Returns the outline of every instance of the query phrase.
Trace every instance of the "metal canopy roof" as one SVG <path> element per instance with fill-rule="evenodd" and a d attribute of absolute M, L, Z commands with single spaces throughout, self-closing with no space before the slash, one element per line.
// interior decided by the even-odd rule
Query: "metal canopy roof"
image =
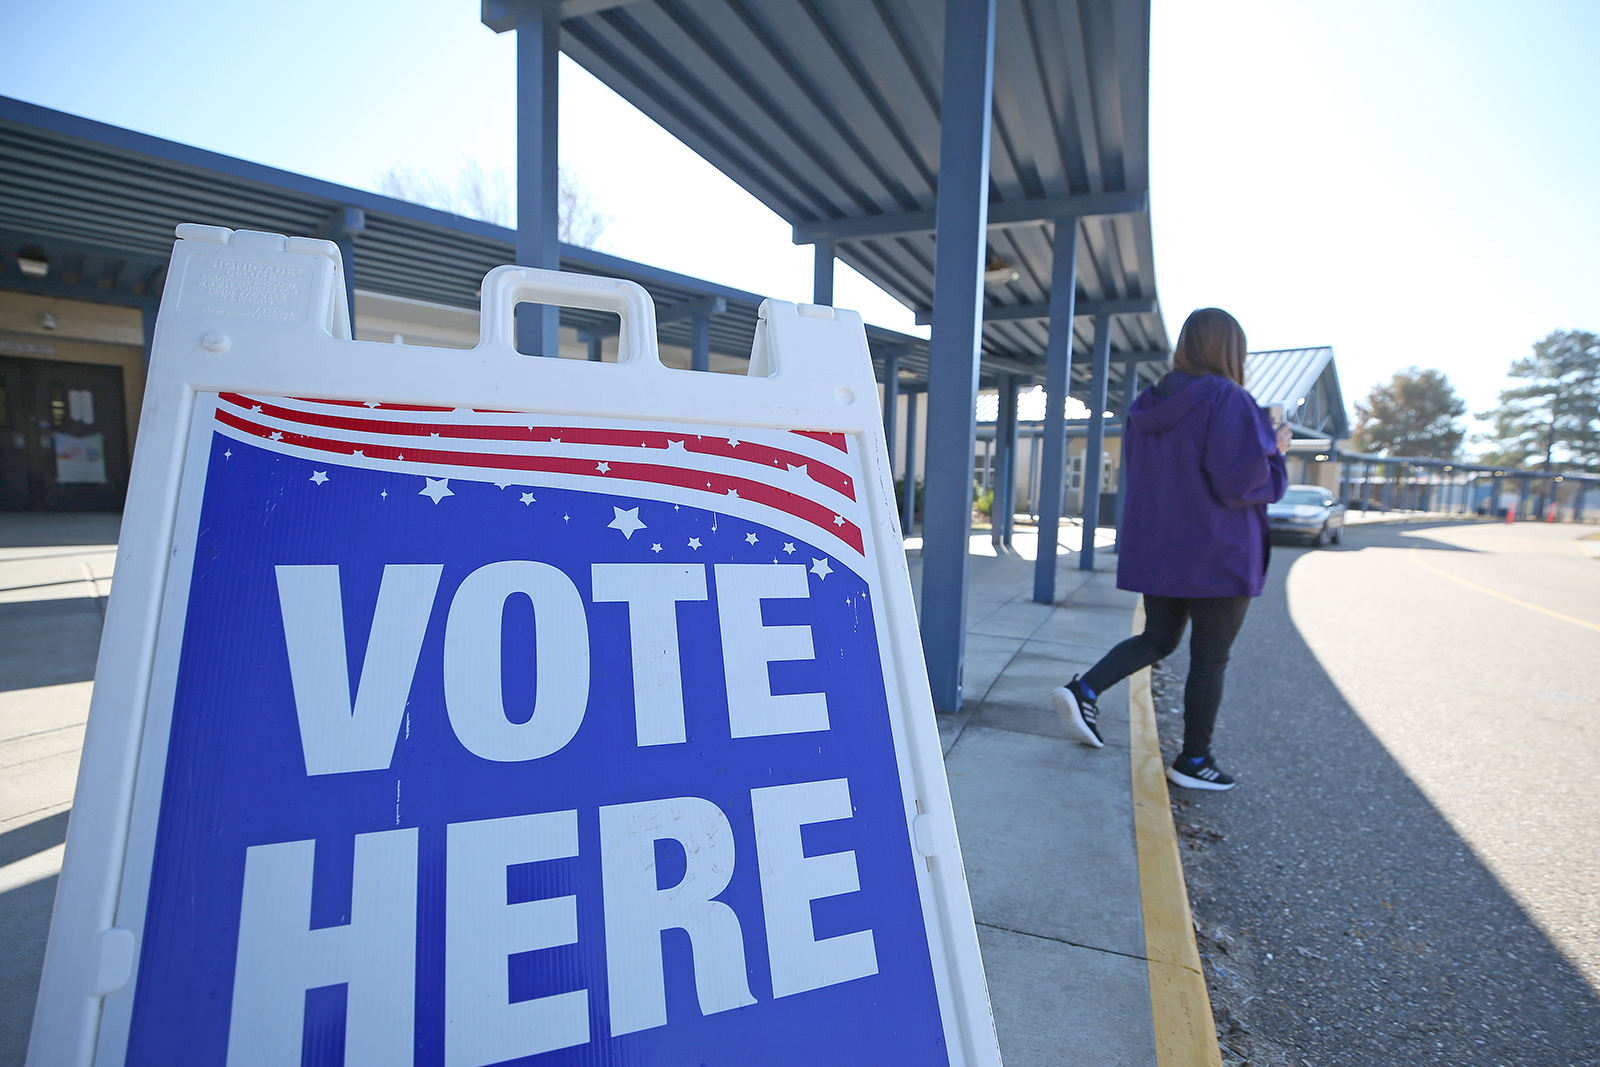
<path fill-rule="evenodd" d="M 0 96 L 0 287 L 128 306 L 152 306 L 159 298 L 169 261 L 175 224 L 190 222 L 313 236 L 337 210 L 348 206 L 363 209 L 366 221 L 354 255 L 355 284 L 362 290 L 476 310 L 481 279 L 490 268 L 515 260 L 513 230 L 129 131 Z M 626 278 L 645 286 L 656 302 L 662 344 L 689 346 L 691 325 L 687 317 L 672 319 L 674 311 L 720 296 L 726 310 L 711 316 L 711 351 L 743 359 L 749 356 L 762 296 L 575 246 L 562 245 L 562 270 Z M 867 334 L 881 376 L 885 356 L 896 356 L 908 387 L 926 380 L 927 341 L 870 325 Z M 23 275 L 17 260 L 22 249 L 42 250 L 51 268 L 45 280 Z M 580 329 L 605 329 L 605 317 L 577 309 L 563 309 L 562 324 Z"/>
<path fill-rule="evenodd" d="M 937 183 L 944 0 L 638 0 L 628 3 L 570 0 L 563 6 L 562 47 L 570 56 L 794 225 L 796 242 L 832 241 L 836 255 L 920 313 L 931 306 L 934 275 L 933 213 Z M 1042 373 L 1056 216 L 1116 212 L 1082 219 L 1077 284 L 1080 316 L 1103 310 L 1141 310 L 1112 320 L 1112 352 L 1166 353 L 1169 345 L 1156 297 L 1147 197 L 1148 5 L 1140 0 L 998 0 L 990 187 L 989 254 L 1016 272 L 1014 281 L 987 286 L 983 353 Z M 1081 321 L 1074 348 L 1087 354 L 1092 327 Z M 1087 371 L 1074 366 L 1075 386 Z"/>
<path fill-rule="evenodd" d="M 1245 367 L 1245 387 L 1261 405 L 1283 404 L 1285 418 L 1299 435 L 1310 437 L 1325 437 L 1335 440 L 1349 437 L 1350 432 L 1332 348 L 1325 347 L 1247 352 Z"/>

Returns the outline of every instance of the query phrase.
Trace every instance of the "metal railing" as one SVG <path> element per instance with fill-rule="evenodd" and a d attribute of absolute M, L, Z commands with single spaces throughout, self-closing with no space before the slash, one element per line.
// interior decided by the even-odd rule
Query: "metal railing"
<path fill-rule="evenodd" d="M 1469 514 L 1527 520 L 1600 522 L 1600 474 L 1475 464 L 1447 459 L 1382 456 L 1334 449 L 1331 457 L 1342 465 L 1338 493 L 1349 509 L 1360 510 Z"/>

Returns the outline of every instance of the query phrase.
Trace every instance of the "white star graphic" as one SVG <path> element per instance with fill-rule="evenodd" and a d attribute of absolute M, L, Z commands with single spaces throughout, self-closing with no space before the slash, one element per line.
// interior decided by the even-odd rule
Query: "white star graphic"
<path fill-rule="evenodd" d="M 824 580 L 832 571 L 826 559 L 813 559 L 813 565 L 810 569 L 811 573 L 816 574 L 819 578 Z"/>
<path fill-rule="evenodd" d="M 281 441 L 283 437 L 283 433 L 276 431 L 270 434 L 269 439 L 273 441 Z"/>
<path fill-rule="evenodd" d="M 252 413 L 259 413 L 262 409 L 260 405 L 253 405 L 251 409 Z"/>
<path fill-rule="evenodd" d="M 597 470 L 601 473 L 608 473 L 610 468 L 609 462 L 597 462 Z"/>
<path fill-rule="evenodd" d="M 570 522 L 570 514 L 563 514 L 563 522 Z"/>
<path fill-rule="evenodd" d="M 496 487 L 502 490 L 508 487 L 511 483 L 503 479 L 492 482 Z"/>
<path fill-rule="evenodd" d="M 376 409 L 381 405 L 377 402 L 367 401 L 369 402 L 364 402 L 364 406 L 370 409 Z"/>
<path fill-rule="evenodd" d="M 786 553 L 791 555 L 796 551 L 795 546 L 792 542 L 785 542 L 782 549 Z"/>
<path fill-rule="evenodd" d="M 448 487 L 448 478 L 435 479 L 425 477 L 426 486 L 418 494 L 430 497 L 433 501 L 437 505 L 443 497 L 456 495 Z"/>
<path fill-rule="evenodd" d="M 653 543 L 651 547 L 651 552 L 658 553 L 662 551 L 662 547 L 660 543 Z"/>
<path fill-rule="evenodd" d="M 354 457 L 365 458 L 364 450 L 354 450 L 352 454 Z"/>
<path fill-rule="evenodd" d="M 530 492 L 523 492 L 520 497 L 520 502 L 526 505 L 531 505 L 531 503 L 535 502 L 535 496 Z"/>
<path fill-rule="evenodd" d="M 756 544 L 759 540 L 758 536 L 753 532 L 751 532 L 746 535 L 745 539 L 748 544 Z"/>
<path fill-rule="evenodd" d="M 388 495 L 386 490 L 382 490 L 380 494 L 382 498 L 386 499 L 387 495 Z"/>
<path fill-rule="evenodd" d="M 728 440 L 728 444 L 732 447 L 736 448 L 741 442 L 737 438 L 731 437 Z"/>
<path fill-rule="evenodd" d="M 329 480 L 326 471 L 315 471 L 310 479 L 314 483 L 321 485 Z"/>
<path fill-rule="evenodd" d="M 617 529 L 623 533 L 626 539 L 631 540 L 632 533 L 639 529 L 646 528 L 646 524 L 638 519 L 638 507 L 625 510 L 614 506 L 615 517 L 607 527 Z"/>
<path fill-rule="evenodd" d="M 793 474 L 797 473 L 803 476 L 808 475 L 808 466 L 805 464 L 798 465 L 790 464 L 786 464 L 789 473 Z"/>
<path fill-rule="evenodd" d="M 703 546 L 699 538 L 691 538 L 688 543 L 688 547 L 697 550 Z"/>
<path fill-rule="evenodd" d="M 673 440 L 669 439 L 667 445 L 667 450 L 671 451 L 686 452 L 685 440 Z"/>
<path fill-rule="evenodd" d="M 431 438 L 440 438 L 440 434 L 437 432 L 431 432 L 430 435 Z"/>
<path fill-rule="evenodd" d="M 225 458 L 231 459 L 232 454 L 231 449 L 224 452 Z"/>
<path fill-rule="evenodd" d="M 737 489 L 729 489 L 726 494 L 729 498 L 733 498 L 737 499 L 739 496 Z"/>
<path fill-rule="evenodd" d="M 845 521 L 842 516 L 836 515 L 833 520 L 834 525 L 838 526 L 842 526 Z"/>
<path fill-rule="evenodd" d="M 558 437 L 551 437 L 548 442 L 553 445 L 558 445 L 562 444 L 562 440 Z"/>

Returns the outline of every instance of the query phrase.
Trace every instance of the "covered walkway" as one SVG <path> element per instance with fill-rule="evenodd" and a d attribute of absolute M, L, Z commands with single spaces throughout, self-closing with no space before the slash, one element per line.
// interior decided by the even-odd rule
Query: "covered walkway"
<path fill-rule="evenodd" d="M 560 6 L 490 0 L 483 17 L 493 29 L 519 33 L 519 263 L 555 267 L 557 52 L 562 50 L 794 225 L 795 241 L 816 246 L 815 303 L 832 304 L 833 261 L 840 258 L 894 295 L 932 326 L 923 383 L 889 362 L 881 370 L 889 400 L 903 388 L 928 392 L 922 636 L 936 708 L 957 710 L 963 698 L 976 396 L 981 379 L 992 381 L 1002 396 L 1001 467 L 1015 470 L 1015 390 L 1038 379 L 1048 389 L 1040 543 L 1054 547 L 1059 516 L 1064 399 L 1074 383 L 1090 409 L 1089 452 L 1098 455 L 1111 388 L 1131 396 L 1144 363 L 1166 359 L 1169 345 L 1156 296 L 1148 192 L 1148 5 L 1131 0 L 929 0 L 863 5 L 714 0 L 570 0 Z M 1034 600 L 1057 601 L 1055 557 L 1047 548 L 1035 568 Z M 1090 539 L 1078 562 L 1092 571 L 1095 551 Z M 1096 498 L 1084 525 L 1096 528 Z"/>

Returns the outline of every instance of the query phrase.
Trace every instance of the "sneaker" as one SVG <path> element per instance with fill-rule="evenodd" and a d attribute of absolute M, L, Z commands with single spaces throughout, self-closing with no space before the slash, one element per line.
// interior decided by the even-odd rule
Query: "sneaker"
<path fill-rule="evenodd" d="M 1069 683 L 1052 691 L 1052 703 L 1071 739 L 1098 749 L 1104 745 L 1097 726 L 1098 709 L 1094 699 L 1076 676 Z"/>
<path fill-rule="evenodd" d="M 1233 788 L 1236 783 L 1235 779 L 1219 769 L 1210 754 L 1198 760 L 1178 756 L 1166 772 L 1166 776 L 1172 783 L 1186 788 L 1219 791 L 1223 791 Z"/>

